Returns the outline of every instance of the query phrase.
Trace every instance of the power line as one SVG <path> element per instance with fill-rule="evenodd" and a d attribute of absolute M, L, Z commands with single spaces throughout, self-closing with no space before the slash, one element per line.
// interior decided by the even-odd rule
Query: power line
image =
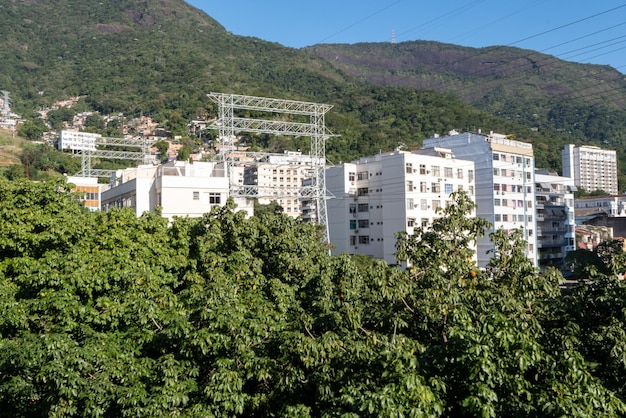
<path fill-rule="evenodd" d="M 359 20 L 328 36 L 322 39 L 321 41 L 317 42 L 318 44 L 326 41 L 327 40 L 347 31 L 352 28 L 377 15 L 390 8 L 403 1 L 404 0 L 398 0 L 393 3 Z"/>

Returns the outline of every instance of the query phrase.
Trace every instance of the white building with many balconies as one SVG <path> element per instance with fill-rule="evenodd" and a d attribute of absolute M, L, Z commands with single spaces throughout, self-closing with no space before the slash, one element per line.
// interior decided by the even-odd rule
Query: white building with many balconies
<path fill-rule="evenodd" d="M 544 270 L 551 266 L 561 270 L 565 268 L 565 258 L 569 252 L 576 250 L 576 228 L 574 194 L 576 187 L 572 178 L 559 176 L 555 173 L 549 173 L 546 169 L 535 170 L 536 210 L 537 227 L 538 257 L 539 267 Z"/>

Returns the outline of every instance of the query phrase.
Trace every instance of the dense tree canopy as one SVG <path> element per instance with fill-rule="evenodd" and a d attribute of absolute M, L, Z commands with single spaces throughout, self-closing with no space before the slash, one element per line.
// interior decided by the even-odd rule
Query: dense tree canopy
<path fill-rule="evenodd" d="M 7 416 L 365 416 L 625 416 L 624 389 L 626 382 L 625 287 L 608 275 L 564 298 L 557 287 L 557 272 L 541 277 L 523 255 L 519 234 L 494 234 L 497 249 L 490 271 L 477 270 L 469 244 L 484 231 L 485 221 L 466 216 L 473 204 L 461 194 L 432 227 L 398 238 L 398 255 L 411 266 L 405 271 L 365 257 L 330 256 L 317 227 L 272 212 L 248 219 L 230 203 L 196 219 L 177 219 L 171 224 L 156 214 L 135 217 L 131 210 L 87 213 L 62 181 L 37 182 L 0 180 L 0 415 Z"/>

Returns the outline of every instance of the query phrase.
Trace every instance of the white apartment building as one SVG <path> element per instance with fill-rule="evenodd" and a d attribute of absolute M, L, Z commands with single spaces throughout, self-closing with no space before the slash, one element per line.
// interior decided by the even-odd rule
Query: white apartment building
<path fill-rule="evenodd" d="M 268 155 L 260 160 L 246 166 L 244 172 L 244 185 L 254 185 L 258 187 L 259 203 L 266 204 L 276 201 L 284 210 L 283 214 L 296 218 L 302 215 L 301 204 L 299 196 L 305 179 L 310 178 L 313 172 L 313 166 L 317 164 L 314 157 L 293 151 L 285 151 L 283 155 Z"/>
<path fill-rule="evenodd" d="M 59 135 L 59 138 L 57 144 L 58 151 L 69 150 L 73 151 L 80 150 L 87 150 L 96 151 L 96 139 L 103 137 L 99 134 L 69 130 L 62 130 Z"/>
<path fill-rule="evenodd" d="M 175 161 L 157 166 L 142 165 L 136 168 L 130 168 L 117 171 L 111 180 L 111 188 L 102 193 L 102 210 L 107 210 L 113 207 L 131 207 L 139 217 L 144 212 L 154 211 L 159 206 L 163 216 L 171 220 L 175 217 L 199 217 L 208 212 L 215 206 L 224 205 L 229 196 L 229 183 L 222 163 L 210 162 L 198 162 L 192 163 Z M 245 199 L 235 199 L 239 210 L 245 210 L 249 217 L 253 212 L 252 202 Z"/>
<path fill-rule="evenodd" d="M 546 169 L 535 170 L 536 204 L 537 232 L 539 267 L 544 270 L 551 266 L 560 269 L 565 268 L 565 258 L 569 252 L 576 250 L 576 227 L 574 201 L 574 193 L 577 189 L 572 178 L 559 176 L 555 173 L 549 173 Z"/>
<path fill-rule="evenodd" d="M 327 191 L 334 197 L 327 201 L 327 207 L 330 241 L 334 245 L 333 253 L 363 254 L 382 259 L 391 264 L 396 264 L 396 233 L 403 231 L 411 234 L 416 226 L 427 226 L 438 216 L 437 209 L 446 205 L 450 200 L 450 193 L 465 189 L 473 198 L 474 192 L 474 162 L 455 158 L 449 149 L 432 148 L 412 152 L 396 151 L 363 158 L 357 161 L 326 168 Z"/>
<path fill-rule="evenodd" d="M 617 158 L 615 150 L 606 150 L 593 146 L 576 146 L 572 144 L 567 144 L 562 151 L 562 156 L 563 176 L 573 178 L 576 186 L 584 188 L 588 192 L 598 190 L 602 190 L 609 194 L 614 195 L 618 194 L 617 171 Z"/>
<path fill-rule="evenodd" d="M 510 230 L 522 227 L 527 244 L 526 254 L 536 267 L 538 263 L 535 206 L 534 158 L 532 144 L 507 139 L 505 135 L 493 133 L 488 134 L 476 133 L 459 133 L 452 131 L 449 136 L 428 138 L 423 141 L 424 147 L 439 147 L 451 149 L 455 156 L 460 159 L 473 161 L 476 168 L 476 192 L 477 216 L 487 219 L 493 226 L 494 231 L 499 229 Z M 477 250 L 478 263 L 480 267 L 485 267 L 489 261 L 494 245 L 487 235 L 478 241 Z"/>

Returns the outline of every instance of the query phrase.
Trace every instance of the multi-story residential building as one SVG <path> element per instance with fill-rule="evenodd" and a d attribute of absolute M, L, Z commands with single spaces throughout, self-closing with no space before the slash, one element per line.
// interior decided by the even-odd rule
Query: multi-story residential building
<path fill-rule="evenodd" d="M 609 239 L 618 238 L 626 238 L 626 195 L 608 195 L 604 196 L 588 196 L 576 199 L 575 202 L 577 226 L 585 225 L 589 227 L 593 226 L 610 228 L 612 232 Z"/>
<path fill-rule="evenodd" d="M 572 178 L 559 176 L 555 173 L 549 173 L 546 169 L 535 170 L 536 206 L 537 230 L 537 239 L 539 255 L 539 267 L 543 270 L 551 266 L 560 269 L 565 269 L 565 256 L 576 249 L 576 231 L 574 201 L 574 194 L 576 187 Z"/>
<path fill-rule="evenodd" d="M 567 144 L 562 151 L 562 156 L 563 176 L 573 178 L 576 186 L 581 187 L 588 191 L 602 190 L 609 194 L 613 195 L 618 194 L 617 171 L 617 158 L 615 150 L 606 150 L 593 146 L 581 146 L 577 147 L 572 144 Z"/>
<path fill-rule="evenodd" d="M 59 151 L 68 150 L 74 151 L 81 150 L 87 150 L 96 151 L 96 141 L 103 136 L 96 133 L 85 132 L 70 130 L 62 130 L 59 135 L 59 138 L 57 143 L 57 147 Z"/>
<path fill-rule="evenodd" d="M 304 155 L 300 152 L 285 151 L 283 155 L 268 155 L 260 160 L 253 162 L 245 167 L 243 181 L 244 185 L 255 185 L 258 189 L 259 203 L 266 204 L 276 201 L 284 210 L 283 214 L 296 218 L 302 215 L 299 196 L 304 180 L 312 176 L 312 166 L 317 163 L 310 155 Z"/>
<path fill-rule="evenodd" d="M 505 135 L 493 133 L 488 134 L 476 133 L 459 133 L 452 131 L 449 136 L 435 136 L 423 141 L 424 147 L 441 147 L 451 149 L 456 158 L 473 161 L 476 168 L 476 215 L 486 219 L 493 225 L 493 230 L 503 229 L 507 231 L 521 227 L 527 242 L 526 255 L 537 266 L 537 248 L 535 206 L 534 158 L 532 144 L 508 139 Z M 485 268 L 491 256 L 494 246 L 488 235 L 478 240 L 477 248 L 478 265 Z"/>
<path fill-rule="evenodd" d="M 102 193 L 102 209 L 106 211 L 113 207 L 131 207 L 138 216 L 147 211 L 153 211 L 159 206 L 163 216 L 171 220 L 176 216 L 183 217 L 198 217 L 210 211 L 213 206 L 224 205 L 229 196 L 229 186 L 223 163 L 209 162 L 172 162 L 156 166 L 150 166 L 146 165 L 117 171 L 111 181 L 111 188 Z M 239 210 L 245 210 L 250 216 L 253 212 L 252 202 L 245 199 L 235 199 Z"/>
<path fill-rule="evenodd" d="M 393 152 L 380 154 L 325 169 L 327 190 L 333 197 L 327 201 L 327 209 L 330 239 L 334 253 L 364 254 L 383 259 L 391 264 L 396 264 L 396 233 L 403 231 L 411 234 L 416 226 L 427 226 L 439 215 L 437 209 L 449 204 L 451 192 L 464 190 L 474 197 L 474 162 L 455 158 L 450 150 L 441 148 L 432 148 L 410 152 L 397 150 Z"/>
<path fill-rule="evenodd" d="M 75 186 L 73 192 L 78 192 L 78 199 L 83 202 L 86 208 L 92 211 L 96 211 L 100 210 L 101 204 L 101 194 L 110 187 L 105 184 L 98 184 L 98 178 L 92 177 L 67 176 L 67 182 Z"/>

